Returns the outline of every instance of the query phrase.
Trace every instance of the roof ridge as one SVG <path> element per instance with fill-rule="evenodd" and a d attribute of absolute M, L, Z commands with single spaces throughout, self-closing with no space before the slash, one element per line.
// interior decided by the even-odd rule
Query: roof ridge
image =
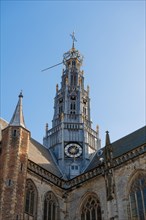
<path fill-rule="evenodd" d="M 114 143 L 118 142 L 123 139 L 126 138 L 131 135 L 140 131 L 141 130 L 146 129 L 146 125 L 142 127 L 124 136 L 119 139 L 118 139 L 110 144 L 116 144 Z"/>

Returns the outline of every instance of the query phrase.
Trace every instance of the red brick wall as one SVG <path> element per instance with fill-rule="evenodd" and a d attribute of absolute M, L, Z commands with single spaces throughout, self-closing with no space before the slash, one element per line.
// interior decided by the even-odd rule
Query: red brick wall
<path fill-rule="evenodd" d="M 0 182 L 1 196 L 1 214 L 0 219 L 7 220 L 13 220 L 17 219 L 17 215 L 18 215 L 18 219 L 23 219 L 24 206 L 25 186 L 27 169 L 28 151 L 29 143 L 29 138 L 30 132 L 25 129 L 21 127 L 13 127 L 9 126 L 2 131 L 2 148 L 0 158 L 0 174 L 1 178 Z"/>

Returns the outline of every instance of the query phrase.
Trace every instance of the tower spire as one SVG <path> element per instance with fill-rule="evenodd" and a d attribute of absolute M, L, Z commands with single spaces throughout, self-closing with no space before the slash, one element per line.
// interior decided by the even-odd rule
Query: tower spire
<path fill-rule="evenodd" d="M 22 99 L 23 98 L 22 91 L 21 91 L 19 95 L 19 99 L 15 110 L 11 120 L 9 124 L 15 126 L 21 126 L 25 128 L 25 124 L 23 114 Z"/>

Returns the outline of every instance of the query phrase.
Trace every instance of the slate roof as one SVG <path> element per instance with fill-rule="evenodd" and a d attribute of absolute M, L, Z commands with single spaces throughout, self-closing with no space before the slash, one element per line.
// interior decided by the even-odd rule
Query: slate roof
<path fill-rule="evenodd" d="M 143 127 L 128 135 L 112 143 L 111 143 L 113 151 L 113 158 L 119 157 L 120 156 L 136 148 L 141 145 L 146 144 L 146 126 Z M 86 168 L 85 172 L 86 172 L 96 167 L 100 164 L 99 158 L 96 153 L 88 167 Z M 103 149 L 102 147 L 103 153 L 105 147 Z M 101 156 L 104 157 L 104 154 Z"/>
<path fill-rule="evenodd" d="M 128 135 L 112 143 L 113 152 L 113 156 L 114 158 L 118 157 L 127 152 L 130 151 L 135 148 L 144 144 L 146 144 L 146 126 L 143 127 Z"/>
<path fill-rule="evenodd" d="M 48 149 L 47 149 L 42 145 L 35 140 L 31 138 L 30 143 L 28 155 L 28 159 L 32 161 L 48 171 L 55 175 L 59 177 L 62 177 L 62 175 L 57 165 L 53 159 L 51 154 Z"/>

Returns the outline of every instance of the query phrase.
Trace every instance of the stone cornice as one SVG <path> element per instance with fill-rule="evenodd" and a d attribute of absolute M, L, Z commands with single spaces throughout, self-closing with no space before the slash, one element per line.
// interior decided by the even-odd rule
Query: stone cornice
<path fill-rule="evenodd" d="M 28 160 L 28 170 L 29 170 L 44 179 L 52 183 L 58 187 L 66 190 L 72 189 L 75 187 L 79 187 L 80 185 L 88 180 L 93 178 L 99 175 L 103 175 L 105 174 L 107 170 L 107 165 L 106 167 L 104 162 L 91 170 L 76 177 L 70 180 L 64 180 L 56 176 L 50 172 L 46 170 L 30 160 Z M 115 158 L 114 157 L 112 161 L 111 162 L 110 168 L 109 166 L 108 169 L 113 169 L 121 165 L 122 164 L 127 162 L 145 153 L 146 153 L 146 144 L 141 146 L 140 146 L 127 153 L 122 155 L 122 156 Z"/>
<path fill-rule="evenodd" d="M 116 158 L 114 158 L 113 163 L 113 167 L 119 166 L 120 165 L 130 160 L 136 158 L 134 157 L 138 157 L 138 156 L 143 154 L 146 153 L 146 144 L 143 145 L 136 148 L 131 151 L 127 152 L 127 153 L 120 156 Z"/>

